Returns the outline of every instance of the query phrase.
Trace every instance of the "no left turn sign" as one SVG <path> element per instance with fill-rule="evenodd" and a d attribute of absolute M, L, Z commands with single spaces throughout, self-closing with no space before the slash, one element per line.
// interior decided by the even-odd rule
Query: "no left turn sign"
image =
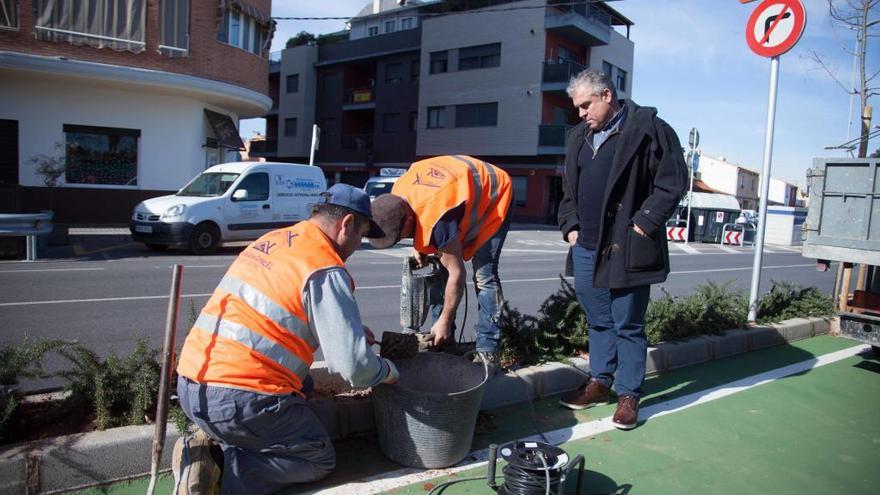
<path fill-rule="evenodd" d="M 803 33 L 806 22 L 806 12 L 800 0 L 765 0 L 759 4 L 751 15 L 746 27 L 746 40 L 751 50 L 760 56 L 769 57 L 776 57 L 790 50 L 797 42 Z"/>

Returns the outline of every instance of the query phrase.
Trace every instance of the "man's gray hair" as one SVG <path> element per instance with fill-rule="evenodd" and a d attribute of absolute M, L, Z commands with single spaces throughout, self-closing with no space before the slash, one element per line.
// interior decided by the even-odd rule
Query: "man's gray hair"
<path fill-rule="evenodd" d="M 612 98 L 616 101 L 617 97 L 616 89 L 609 76 L 600 71 L 592 69 L 586 69 L 572 77 L 566 90 L 569 97 L 574 97 L 574 93 L 580 89 L 584 89 L 588 91 L 590 95 L 600 96 L 606 88 L 611 91 Z"/>

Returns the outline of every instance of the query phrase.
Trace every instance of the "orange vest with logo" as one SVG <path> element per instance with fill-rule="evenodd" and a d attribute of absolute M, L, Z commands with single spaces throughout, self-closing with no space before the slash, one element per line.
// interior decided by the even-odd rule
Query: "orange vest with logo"
<path fill-rule="evenodd" d="M 497 232 L 507 215 L 512 199 L 511 179 L 505 171 L 486 162 L 468 156 L 456 155 L 431 158 L 413 163 L 406 173 L 395 182 L 392 193 L 405 199 L 413 209 L 417 218 L 414 236 L 414 246 L 420 253 L 433 254 L 438 250 L 430 245 L 432 231 L 437 222 L 450 210 L 465 203 L 464 215 L 460 222 L 458 238 L 462 245 L 463 259 L 470 260 L 478 249 Z"/>
<path fill-rule="evenodd" d="M 301 394 L 302 383 L 308 373 L 318 346 L 317 338 L 310 329 L 302 298 L 303 289 L 310 275 L 319 269 L 344 265 L 331 242 L 318 227 L 307 220 L 291 227 L 270 232 L 247 247 L 232 264 L 202 311 L 186 339 L 180 357 L 177 373 L 199 383 L 236 388 L 267 394 Z"/>

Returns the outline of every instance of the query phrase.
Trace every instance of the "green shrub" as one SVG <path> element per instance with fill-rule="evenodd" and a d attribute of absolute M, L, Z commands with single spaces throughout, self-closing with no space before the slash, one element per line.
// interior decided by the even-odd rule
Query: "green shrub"
<path fill-rule="evenodd" d="M 716 334 L 725 330 L 744 326 L 747 314 L 747 301 L 740 291 L 731 289 L 731 282 L 720 285 L 710 281 L 697 287 L 693 293 L 683 297 L 673 297 L 665 289 L 660 288 L 664 295 L 660 298 L 651 302 L 646 313 L 646 332 L 649 343 L 654 344 L 659 342 L 675 340 L 709 333 Z"/>
<path fill-rule="evenodd" d="M 799 317 L 830 317 L 836 314 L 834 301 L 814 287 L 803 289 L 799 285 L 787 282 L 772 281 L 772 289 L 760 297 L 757 304 L 757 316 L 758 322 L 763 323 L 777 322 L 787 319 Z"/>
<path fill-rule="evenodd" d="M 23 378 L 42 378 L 47 376 L 42 368 L 42 358 L 47 352 L 59 350 L 69 343 L 61 340 L 37 340 L 31 343 L 25 338 L 20 344 L 7 344 L 0 347 L 0 439 L 4 438 L 6 427 L 18 407 L 19 401 L 15 385 Z"/>
<path fill-rule="evenodd" d="M 67 388 L 71 393 L 71 400 L 90 403 L 96 418 L 96 428 L 101 429 L 117 426 L 143 424 L 148 413 L 154 410 L 158 387 L 160 367 L 156 360 L 159 350 L 148 346 L 146 339 L 142 338 L 137 341 L 135 349 L 127 356 L 121 357 L 111 354 L 104 360 L 100 359 L 95 352 L 80 345 L 58 351 L 74 366 L 58 374 L 70 382 Z"/>

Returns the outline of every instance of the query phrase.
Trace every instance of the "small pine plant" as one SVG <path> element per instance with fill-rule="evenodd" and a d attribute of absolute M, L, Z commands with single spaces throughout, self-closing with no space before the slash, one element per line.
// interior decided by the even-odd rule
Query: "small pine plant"
<path fill-rule="evenodd" d="M 7 425 L 17 409 L 20 397 L 16 391 L 16 386 L 22 378 L 43 378 L 47 376 L 42 368 L 42 359 L 46 353 L 59 350 L 68 345 L 68 342 L 61 340 L 37 340 L 30 343 L 26 337 L 21 343 L 3 345 L 0 349 L 0 439 L 4 438 Z"/>
<path fill-rule="evenodd" d="M 757 307 L 757 318 L 760 323 L 778 322 L 787 319 L 799 317 L 832 317 L 836 312 L 835 305 L 831 298 L 823 294 L 815 287 L 803 288 L 796 284 L 785 282 L 773 281 L 771 289 L 758 300 Z"/>
<path fill-rule="evenodd" d="M 148 413 L 153 411 L 158 390 L 160 367 L 156 360 L 159 350 L 148 346 L 146 339 L 139 338 L 135 348 L 128 356 L 120 357 L 112 354 L 102 361 L 95 352 L 80 345 L 58 351 L 74 366 L 58 374 L 69 381 L 67 388 L 71 393 L 71 400 L 89 402 L 96 417 L 96 428 L 100 430 L 116 426 L 143 424 Z"/>

